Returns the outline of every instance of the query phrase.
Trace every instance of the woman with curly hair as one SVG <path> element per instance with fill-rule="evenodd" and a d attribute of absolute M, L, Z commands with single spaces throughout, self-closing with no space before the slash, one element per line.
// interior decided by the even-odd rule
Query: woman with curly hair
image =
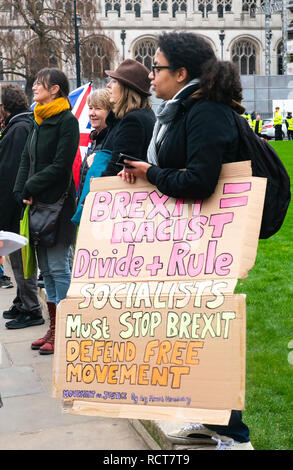
<path fill-rule="evenodd" d="M 138 162 L 132 163 L 134 170 L 124 169 L 121 176 L 131 182 L 137 177 L 147 179 L 163 193 L 171 197 L 203 199 L 210 196 L 216 187 L 222 164 L 232 162 L 237 158 L 238 133 L 231 106 L 243 113 L 240 78 L 232 63 L 218 61 L 209 43 L 199 35 L 188 33 L 177 33 L 162 34 L 158 39 L 158 47 L 154 59 L 154 64 L 150 75 L 151 83 L 157 97 L 164 100 L 157 113 L 157 119 L 151 143 L 148 149 L 148 163 Z M 179 171 L 184 167 L 186 171 Z"/>
<path fill-rule="evenodd" d="M 155 54 L 153 67 L 149 77 L 157 97 L 164 100 L 157 113 L 157 119 L 148 152 L 148 162 L 129 162 L 134 168 L 130 169 L 125 167 L 120 174 L 123 180 L 133 184 L 137 176 L 147 180 L 158 188 L 165 195 L 176 198 L 189 198 L 202 200 L 209 197 L 216 188 L 223 163 L 236 162 L 238 158 L 239 135 L 233 115 L 233 108 L 242 115 L 244 110 L 240 103 L 242 99 L 242 91 L 239 74 L 233 64 L 229 62 L 218 61 L 209 43 L 201 36 L 186 32 L 161 34 L 158 39 L 158 48 Z M 241 411 L 232 410 L 228 426 L 212 426 L 193 423 L 168 436 L 175 443 L 193 445 L 219 443 L 218 447 L 248 450 L 252 449 L 249 437 L 249 430 L 242 420 Z"/>

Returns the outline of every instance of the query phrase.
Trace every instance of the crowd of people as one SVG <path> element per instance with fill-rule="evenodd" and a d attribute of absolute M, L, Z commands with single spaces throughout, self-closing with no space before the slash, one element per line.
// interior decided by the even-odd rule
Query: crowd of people
<path fill-rule="evenodd" d="M 0 202 L 0 229 L 17 232 L 22 213 L 27 206 L 32 207 L 38 201 L 52 205 L 66 193 L 58 224 L 55 244 L 49 247 L 36 245 L 37 267 L 30 279 L 24 279 L 20 251 L 10 256 L 11 264 L 17 287 L 17 296 L 9 310 L 2 313 L 7 320 L 6 329 L 20 329 L 44 323 L 44 317 L 37 296 L 37 270 L 42 274 L 46 291 L 50 325 L 45 336 L 34 341 L 31 346 L 42 354 L 54 354 L 56 306 L 66 296 L 71 280 L 70 249 L 75 242 L 77 224 L 74 218 L 78 203 L 81 207 L 85 197 L 88 174 L 104 177 L 117 175 L 131 185 L 138 177 L 147 180 L 169 197 L 201 199 L 208 198 L 215 190 L 223 163 L 238 161 L 239 135 L 233 115 L 233 109 L 243 115 L 241 83 L 239 74 L 232 62 L 218 61 L 212 48 L 204 38 L 196 34 L 171 32 L 158 35 L 158 46 L 151 71 L 135 60 L 126 59 L 113 71 L 105 71 L 109 78 L 107 89 L 93 91 L 88 100 L 92 144 L 81 166 L 80 185 L 77 192 L 73 181 L 72 168 L 79 142 L 78 121 L 71 112 L 68 79 L 61 70 L 46 68 L 37 74 L 33 89 L 34 110 L 30 112 L 24 93 L 14 84 L 2 88 L 2 105 L 6 123 L 0 142 L 0 179 L 2 186 Z M 215 436 L 227 446 L 244 449 L 252 449 L 248 427 L 243 423 L 241 411 L 234 410 L 227 426 L 216 426 L 192 424 L 169 436 L 176 443 L 195 443 Z M 124 168 L 116 164 L 120 153 L 138 158 L 129 169 L 126 158 Z M 151 110 L 151 88 L 162 102 L 156 114 Z M 215 127 L 210 131 L 211 121 Z"/>

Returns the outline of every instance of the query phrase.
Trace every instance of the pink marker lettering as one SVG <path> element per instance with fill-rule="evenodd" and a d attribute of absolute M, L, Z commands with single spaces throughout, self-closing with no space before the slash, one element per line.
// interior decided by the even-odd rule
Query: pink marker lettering
<path fill-rule="evenodd" d="M 212 231 L 212 236 L 213 238 L 217 238 L 222 237 L 224 226 L 224 225 L 232 222 L 234 217 L 234 213 L 230 212 L 226 213 L 216 214 L 211 215 L 210 219 L 209 226 L 214 226 L 213 233 Z"/>
<path fill-rule="evenodd" d="M 111 193 L 107 192 L 100 192 L 95 195 L 91 211 L 90 217 L 90 221 L 97 222 L 102 221 L 108 218 L 109 214 L 110 211 L 109 206 L 112 200 L 112 196 Z"/>

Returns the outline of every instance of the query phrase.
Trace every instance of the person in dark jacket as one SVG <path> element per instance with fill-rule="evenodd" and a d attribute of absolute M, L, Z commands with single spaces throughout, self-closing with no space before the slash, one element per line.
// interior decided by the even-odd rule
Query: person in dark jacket
<path fill-rule="evenodd" d="M 241 114 L 245 111 L 240 103 L 242 99 L 242 87 L 237 69 L 229 62 L 218 61 L 209 43 L 201 36 L 191 33 L 177 33 L 161 34 L 158 39 L 158 45 L 150 78 L 157 97 L 164 100 L 159 109 L 152 139 L 148 151 L 148 162 L 130 162 L 134 169 L 125 168 L 119 173 L 123 180 L 133 183 L 137 177 L 147 180 L 158 188 L 165 195 L 176 198 L 205 199 L 212 195 L 217 185 L 222 164 L 238 161 L 239 135 L 233 115 L 232 106 Z M 233 409 L 228 426 L 213 426 L 194 423 L 169 436 L 174 443 L 187 442 L 193 445 L 204 435 L 207 440 L 214 436 L 226 448 L 249 450 L 253 448 L 250 442 L 248 427 L 242 422 L 242 412 Z M 213 123 L 213 133 L 210 132 L 210 123 Z"/>
<path fill-rule="evenodd" d="M 137 61 L 132 59 L 127 59 L 119 65 L 115 71 L 106 70 L 106 74 L 112 79 L 107 86 L 110 93 L 110 101 L 113 107 L 113 111 L 108 114 L 106 121 L 108 132 L 107 136 L 101 148 L 112 151 L 112 155 L 107 167 L 101 176 L 115 176 L 121 170 L 121 166 L 116 165 L 120 153 L 132 156 L 143 160 L 147 160 L 147 150 L 151 138 L 155 120 L 155 116 L 150 105 L 150 79 L 148 78 L 149 70 Z"/>
<path fill-rule="evenodd" d="M 16 85 L 10 84 L 2 87 L 1 99 L 5 121 L 5 125 L 0 140 L 0 183 L 1 187 L 0 210 L 0 230 L 19 233 L 19 226 L 21 215 L 21 208 L 14 199 L 13 190 L 23 150 L 30 130 L 32 126 L 31 112 L 28 109 L 28 105 L 26 96 L 22 89 Z M 14 320 L 19 317 L 24 318 L 29 318 L 31 314 L 38 318 L 37 322 L 32 324 L 39 324 L 44 323 L 40 302 L 38 297 L 37 278 L 37 271 L 28 279 L 24 279 L 21 250 L 15 252 L 10 254 L 10 261 L 17 287 L 17 294 L 10 309 L 3 312 L 3 318 Z M 30 321 L 18 323 L 20 327 L 31 326 Z"/>
<path fill-rule="evenodd" d="M 91 145 L 82 163 L 80 171 L 80 181 L 78 191 L 78 201 L 82 193 L 83 187 L 87 173 L 94 159 L 96 154 L 102 147 L 103 142 L 107 134 L 106 118 L 111 109 L 110 98 L 109 93 L 107 89 L 97 89 L 90 94 L 87 99 L 89 119 L 92 129 L 90 135 Z"/>
<path fill-rule="evenodd" d="M 79 143 L 79 128 L 78 121 L 72 113 L 70 103 L 68 99 L 69 89 L 69 83 L 65 74 L 59 69 L 42 69 L 37 75 L 36 80 L 33 86 L 34 100 L 37 104 L 34 109 L 34 126 L 28 138 L 22 157 L 14 189 L 16 198 L 22 203 L 31 205 L 36 201 L 47 203 L 54 203 L 66 193 L 67 195 L 58 222 L 58 230 L 55 245 L 49 248 L 42 246 L 37 246 L 37 257 L 39 266 L 44 279 L 50 320 L 50 327 L 48 333 L 42 338 L 32 343 L 32 349 L 39 349 L 41 354 L 50 354 L 54 352 L 54 344 L 56 305 L 65 298 L 71 281 L 71 274 L 69 260 L 70 247 L 75 241 L 75 226 L 71 221 L 75 208 L 76 191 L 72 173 L 72 168 Z"/>

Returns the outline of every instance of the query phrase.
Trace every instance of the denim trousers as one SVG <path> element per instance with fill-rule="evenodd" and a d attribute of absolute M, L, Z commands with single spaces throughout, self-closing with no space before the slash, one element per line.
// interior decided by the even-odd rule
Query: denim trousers
<path fill-rule="evenodd" d="M 43 277 L 47 298 L 47 302 L 51 302 L 57 305 L 62 299 L 66 298 L 67 292 L 69 288 L 71 280 L 71 273 L 69 260 L 70 246 L 65 246 L 62 244 L 58 244 L 50 248 L 38 246 L 37 249 L 37 257 L 40 271 Z"/>

